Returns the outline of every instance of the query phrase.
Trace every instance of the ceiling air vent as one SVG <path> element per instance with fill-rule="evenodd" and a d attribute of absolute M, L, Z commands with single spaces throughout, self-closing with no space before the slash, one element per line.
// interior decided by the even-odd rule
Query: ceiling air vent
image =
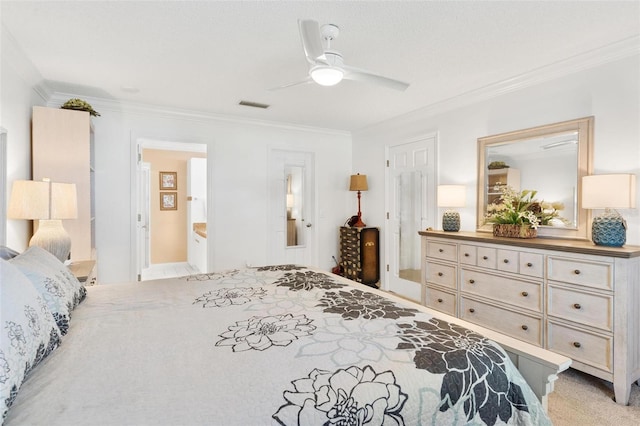
<path fill-rule="evenodd" d="M 244 101 L 244 100 L 239 102 L 239 105 L 257 108 L 266 109 L 271 105 L 265 104 L 249 101 Z"/>

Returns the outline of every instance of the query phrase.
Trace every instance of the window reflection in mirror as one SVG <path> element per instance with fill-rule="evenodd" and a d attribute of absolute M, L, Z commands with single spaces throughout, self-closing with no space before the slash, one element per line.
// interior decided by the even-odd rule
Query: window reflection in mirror
<path fill-rule="evenodd" d="M 495 166 L 487 170 L 487 190 L 485 194 L 485 205 L 500 204 L 500 187 L 507 185 L 517 191 L 528 190 L 537 190 L 535 198 L 541 202 L 542 215 L 541 226 L 565 227 L 575 229 L 577 225 L 577 188 L 578 136 L 577 131 L 573 131 L 549 136 L 489 146 L 486 147 L 486 156 L 488 167 Z"/>
<path fill-rule="evenodd" d="M 286 186 L 286 198 L 285 202 L 287 226 L 286 228 L 287 242 L 287 247 L 291 247 L 304 245 L 304 233 L 302 232 L 303 218 L 303 205 L 304 197 L 303 190 L 304 186 L 303 184 L 304 168 L 299 166 L 285 166 Z"/>

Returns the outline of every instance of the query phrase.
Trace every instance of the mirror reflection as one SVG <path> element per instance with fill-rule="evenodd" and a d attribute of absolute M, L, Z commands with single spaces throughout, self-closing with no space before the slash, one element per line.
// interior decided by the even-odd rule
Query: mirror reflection
<path fill-rule="evenodd" d="M 399 226 L 399 239 L 398 243 L 399 253 L 399 276 L 404 279 L 420 283 L 421 282 L 420 239 L 415 229 L 421 229 L 422 207 L 422 172 L 415 170 L 402 172 L 397 178 L 395 192 Z"/>
<path fill-rule="evenodd" d="M 592 173 L 593 128 L 593 116 L 579 119 L 562 122 L 480 138 L 478 140 L 477 231 L 491 231 L 492 225 L 485 220 L 488 214 L 499 213 L 501 206 L 501 197 L 503 192 L 510 189 L 518 193 L 526 190 L 535 192 L 532 209 L 541 224 L 538 228 L 538 235 L 567 238 L 587 238 L 587 227 L 590 217 L 590 211 L 581 208 L 581 177 Z"/>
<path fill-rule="evenodd" d="M 536 191 L 535 199 L 539 201 L 538 214 L 542 226 L 566 227 L 575 229 L 577 225 L 577 189 L 578 135 L 577 130 L 549 136 L 488 146 L 486 148 L 486 158 L 487 166 L 485 200 L 488 212 L 495 210 L 500 203 L 501 191 L 507 186 L 518 192 L 526 189 Z"/>
<path fill-rule="evenodd" d="M 286 184 L 286 199 L 285 204 L 287 225 L 286 229 L 287 243 L 287 247 L 304 245 L 304 234 L 301 230 L 303 214 L 303 203 L 304 197 L 303 190 L 304 186 L 303 184 L 304 168 L 299 166 L 285 166 Z"/>

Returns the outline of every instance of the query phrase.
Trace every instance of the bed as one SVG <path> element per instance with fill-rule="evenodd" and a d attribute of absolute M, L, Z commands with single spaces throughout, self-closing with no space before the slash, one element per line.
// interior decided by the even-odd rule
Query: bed
<path fill-rule="evenodd" d="M 65 333 L 26 375 L 26 379 L 12 397 L 4 425 L 255 425 L 270 424 L 293 425 L 337 424 L 341 425 L 492 424 L 550 425 L 544 406 L 546 395 L 551 391 L 556 373 L 568 367 L 571 360 L 512 340 L 383 292 L 317 269 L 295 265 L 275 265 L 128 284 L 100 285 L 86 288 L 86 296 L 73 282 Z M 6 271 L 11 261 L 0 264 Z"/>

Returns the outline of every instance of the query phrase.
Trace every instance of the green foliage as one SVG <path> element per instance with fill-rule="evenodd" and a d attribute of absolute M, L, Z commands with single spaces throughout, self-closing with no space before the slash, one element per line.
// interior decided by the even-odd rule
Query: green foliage
<path fill-rule="evenodd" d="M 72 98 L 66 102 L 60 107 L 63 109 L 67 109 L 85 111 L 89 112 L 91 116 L 100 116 L 100 114 L 92 108 L 92 106 L 87 102 L 77 98 Z"/>

